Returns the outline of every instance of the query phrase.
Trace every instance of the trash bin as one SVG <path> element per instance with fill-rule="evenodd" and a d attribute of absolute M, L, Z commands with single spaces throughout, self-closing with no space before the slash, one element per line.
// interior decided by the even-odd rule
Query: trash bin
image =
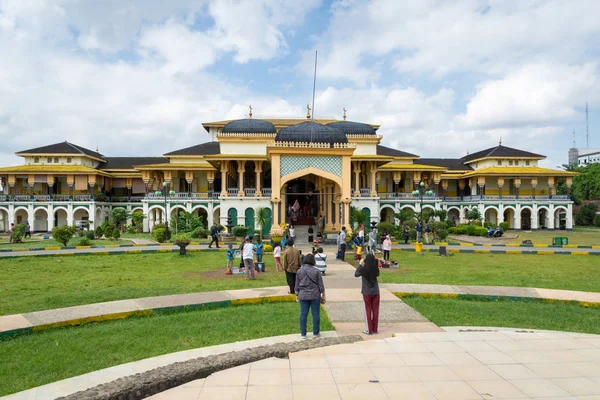
<path fill-rule="evenodd" d="M 554 237 L 553 240 L 553 245 L 558 246 L 564 245 L 568 245 L 568 238 L 566 237 Z"/>
<path fill-rule="evenodd" d="M 565 237 L 560 238 L 562 239 L 562 245 L 568 245 L 568 239 L 569 238 Z"/>
<path fill-rule="evenodd" d="M 423 250 L 423 246 L 421 242 L 416 242 L 415 246 L 415 250 L 417 253 L 421 253 Z"/>

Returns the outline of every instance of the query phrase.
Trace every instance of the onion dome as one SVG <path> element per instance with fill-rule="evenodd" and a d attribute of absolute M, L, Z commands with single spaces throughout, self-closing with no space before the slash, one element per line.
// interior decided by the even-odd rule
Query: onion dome
<path fill-rule="evenodd" d="M 355 135 L 353 134 L 366 135 L 376 135 L 376 131 L 371 125 L 363 123 L 347 121 L 336 121 L 338 122 L 333 122 L 326 125 L 326 126 L 342 130 L 346 135 L 350 134 Z"/>
<path fill-rule="evenodd" d="M 275 126 L 270 122 L 258 119 L 242 119 L 238 120 L 234 120 L 226 124 L 223 128 L 222 133 L 267 133 L 274 134 L 277 132 Z"/>
<path fill-rule="evenodd" d="M 275 142 L 293 142 L 316 143 L 326 143 L 331 144 L 348 143 L 346 136 L 342 130 L 327 126 L 311 121 L 307 121 L 305 122 L 280 129 L 275 138 Z"/>

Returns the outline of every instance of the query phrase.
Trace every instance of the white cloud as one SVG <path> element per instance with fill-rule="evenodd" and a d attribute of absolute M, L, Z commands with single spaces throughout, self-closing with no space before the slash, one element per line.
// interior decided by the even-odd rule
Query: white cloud
<path fill-rule="evenodd" d="M 592 100 L 600 99 L 600 89 L 597 66 L 593 64 L 574 66 L 559 64 L 531 64 L 525 66 L 501 79 L 488 81 L 479 85 L 477 92 L 469 102 L 467 106 L 466 113 L 457 117 L 457 123 L 468 128 L 482 128 L 516 126 L 553 123 L 570 120 L 577 116 L 575 106 L 580 106 L 587 100 Z"/>

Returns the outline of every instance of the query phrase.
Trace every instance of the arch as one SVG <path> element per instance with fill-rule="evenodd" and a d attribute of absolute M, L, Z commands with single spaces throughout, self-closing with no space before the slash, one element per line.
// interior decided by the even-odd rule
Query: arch
<path fill-rule="evenodd" d="M 131 209 L 132 214 L 133 212 L 137 212 L 138 211 L 143 212 L 143 207 L 135 207 Z"/>
<path fill-rule="evenodd" d="M 32 229 L 35 232 L 48 232 L 48 212 L 45 207 L 41 207 L 34 210 L 34 215 Z M 43 215 L 38 216 L 38 212 L 43 212 Z"/>
<path fill-rule="evenodd" d="M 170 208 L 170 212 L 171 218 L 174 214 L 172 213 L 177 210 L 181 210 L 185 212 L 187 212 L 187 210 L 184 206 L 180 205 L 175 205 Z M 179 213 L 175 214 L 178 215 L 178 214 Z"/>
<path fill-rule="evenodd" d="M 206 207 L 199 205 L 200 206 L 196 206 L 192 209 L 192 213 L 198 217 L 202 218 L 202 226 L 205 228 L 209 227 L 208 226 L 208 210 Z"/>
<path fill-rule="evenodd" d="M 21 224 L 23 224 L 30 219 L 29 212 L 27 208 L 23 207 L 18 207 L 14 209 L 15 222 L 16 225 Z"/>
<path fill-rule="evenodd" d="M 562 206 L 558 206 L 556 207 L 555 207 L 554 211 L 555 213 L 560 210 L 565 211 L 563 212 L 568 212 L 568 209 L 566 207 Z"/>
<path fill-rule="evenodd" d="M 88 225 L 89 217 L 89 212 L 87 208 L 79 207 L 73 211 L 73 223 L 77 226 L 86 227 L 90 226 Z"/>
<path fill-rule="evenodd" d="M 515 223 L 515 219 L 516 211 L 514 207 L 505 207 L 503 212 L 504 222 L 508 223 L 508 228 L 510 229 L 514 229 L 516 225 Z"/>
<path fill-rule="evenodd" d="M 554 229 L 566 229 L 567 227 L 567 220 L 568 210 L 566 207 L 562 206 L 557 206 L 554 211 L 554 215 L 550 217 L 554 219 Z"/>
<path fill-rule="evenodd" d="M 504 210 L 506 211 L 507 210 L 513 210 L 511 211 L 516 212 L 516 208 L 513 206 L 504 206 Z"/>
<path fill-rule="evenodd" d="M 228 218 L 231 218 L 231 222 L 234 226 L 237 225 L 238 225 L 238 212 L 236 208 L 234 207 L 232 207 L 228 209 L 227 214 Z"/>
<path fill-rule="evenodd" d="M 362 210 L 362 212 L 367 216 L 367 220 L 369 224 L 371 220 L 371 212 L 370 208 L 366 207 L 365 206 Z"/>
<path fill-rule="evenodd" d="M 395 209 L 388 205 L 386 205 L 380 208 L 380 222 L 388 222 L 393 224 L 395 223 L 395 219 L 394 215 L 395 213 Z"/>
<path fill-rule="evenodd" d="M 499 218 L 499 209 L 493 206 L 489 206 L 484 209 L 484 217 L 485 221 L 492 223 L 493 225 L 497 225 Z"/>
<path fill-rule="evenodd" d="M 155 210 L 155 209 L 159 209 L 162 213 L 163 211 L 164 213 L 165 209 L 163 206 L 159 205 L 154 205 L 150 207 L 149 208 L 148 212 Z"/>
<path fill-rule="evenodd" d="M 531 208 L 529 207 L 526 207 L 522 208 L 520 213 L 521 219 L 521 229 L 524 230 L 530 230 L 532 227 L 532 216 L 533 212 Z"/>
<path fill-rule="evenodd" d="M 54 226 L 63 226 L 68 224 L 68 214 L 67 209 L 66 209 L 62 207 L 59 207 L 54 209 Z"/>
<path fill-rule="evenodd" d="M 74 213 L 79 210 L 85 210 L 89 215 L 89 208 L 87 207 L 82 206 L 78 206 L 74 208 L 73 209 L 73 213 Z"/>
<path fill-rule="evenodd" d="M 0 208 L 0 232 L 8 232 L 10 228 L 8 211 L 3 208 Z"/>
<path fill-rule="evenodd" d="M 538 229 L 543 229 L 548 228 L 549 224 L 549 211 L 547 207 L 538 207 L 537 212 Z"/>
<path fill-rule="evenodd" d="M 456 210 L 459 214 L 461 210 L 458 206 L 451 206 L 446 209 L 446 210 L 449 214 L 451 210 Z"/>
<path fill-rule="evenodd" d="M 407 204 L 400 206 L 400 210 L 407 208 L 409 208 L 416 212 L 416 208 L 412 205 Z"/>
<path fill-rule="evenodd" d="M 434 211 L 435 211 L 435 207 L 427 204 L 425 206 L 424 204 L 422 208 L 423 210 L 427 209 L 430 209 Z"/>
<path fill-rule="evenodd" d="M 453 222 L 455 226 L 459 224 L 461 220 L 461 212 L 460 208 L 456 207 L 451 207 L 446 211 L 448 211 L 447 218 L 448 221 L 452 221 Z"/>
<path fill-rule="evenodd" d="M 325 178 L 337 184 L 341 188 L 343 187 L 343 183 L 342 178 L 336 175 L 318 168 L 313 167 L 310 167 L 282 176 L 280 180 L 280 186 L 279 190 L 288 182 L 295 179 L 305 177 L 303 176 L 311 174 Z"/>
<path fill-rule="evenodd" d="M 218 224 L 216 225 L 221 225 L 220 214 L 221 216 L 220 207 L 220 206 L 213 208 L 213 222 L 215 222 Z"/>
<path fill-rule="evenodd" d="M 262 228 L 262 235 L 264 236 L 269 234 L 272 224 L 272 211 L 270 207 L 265 207 L 267 211 L 266 213 L 267 215 L 267 222 Z"/>
<path fill-rule="evenodd" d="M 533 212 L 533 208 L 530 206 L 522 206 L 521 209 L 521 211 L 526 210 L 530 210 L 528 211 Z"/>
<path fill-rule="evenodd" d="M 245 211 L 245 226 L 251 228 L 250 230 L 253 234 L 254 233 L 255 227 L 255 213 L 254 208 L 250 207 L 247 207 Z"/>

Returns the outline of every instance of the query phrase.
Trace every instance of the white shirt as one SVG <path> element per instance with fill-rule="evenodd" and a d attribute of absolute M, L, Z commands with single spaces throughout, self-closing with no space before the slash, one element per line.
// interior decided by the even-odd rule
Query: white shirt
<path fill-rule="evenodd" d="M 253 259 L 254 255 L 254 245 L 251 243 L 246 243 L 243 248 L 243 259 Z"/>
<path fill-rule="evenodd" d="M 276 246 L 273 250 L 273 256 L 276 257 L 280 257 L 281 252 L 281 248 L 280 246 Z"/>
<path fill-rule="evenodd" d="M 360 230 L 358 234 L 359 238 L 364 238 L 364 230 Z"/>
<path fill-rule="evenodd" d="M 289 233 L 290 231 L 290 237 L 295 237 L 295 230 L 294 228 L 290 228 Z"/>

